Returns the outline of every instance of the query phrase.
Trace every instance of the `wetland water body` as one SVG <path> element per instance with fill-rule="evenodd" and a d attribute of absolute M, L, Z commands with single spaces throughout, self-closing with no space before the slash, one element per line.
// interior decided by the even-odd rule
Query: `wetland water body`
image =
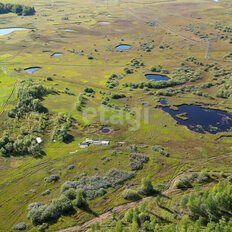
<path fill-rule="evenodd" d="M 188 105 L 184 104 L 184 105 L 177 106 L 178 110 L 174 110 L 169 107 L 170 106 L 163 106 L 158 108 L 160 108 L 164 111 L 170 114 L 178 123 L 178 124 L 187 126 L 187 128 L 191 130 L 199 133 L 203 133 L 208 132 L 212 134 L 215 134 L 221 132 L 225 132 L 231 130 L 232 130 L 232 114 L 231 114 L 227 112 L 218 110 L 203 108 L 202 106 L 196 105 Z M 182 113 L 186 119 L 186 120 L 182 119 L 177 115 L 181 115 Z M 166 103 L 164 99 L 162 99 L 162 102 L 160 101 L 161 104 L 166 105 Z"/>
<path fill-rule="evenodd" d="M 36 71 L 40 70 L 42 68 L 40 67 L 32 67 L 24 69 L 27 73 L 31 74 L 35 72 Z"/>
<path fill-rule="evenodd" d="M 106 134 L 110 134 L 112 131 L 113 130 L 109 127 L 103 127 L 100 131 L 101 133 Z"/>
<path fill-rule="evenodd" d="M 155 74 L 146 74 L 145 76 L 148 80 L 163 81 L 168 81 L 170 78 L 166 76 L 159 75 Z"/>
<path fill-rule="evenodd" d="M 120 46 L 119 44 L 116 48 L 120 50 L 127 50 L 131 48 L 131 46 L 130 45 L 122 44 Z"/>
<path fill-rule="evenodd" d="M 63 53 L 54 53 L 50 56 L 55 57 L 63 56 Z"/>
<path fill-rule="evenodd" d="M 0 37 L 3 36 L 7 35 L 15 31 L 24 31 L 29 29 L 23 28 L 7 28 L 5 29 L 0 29 Z"/>

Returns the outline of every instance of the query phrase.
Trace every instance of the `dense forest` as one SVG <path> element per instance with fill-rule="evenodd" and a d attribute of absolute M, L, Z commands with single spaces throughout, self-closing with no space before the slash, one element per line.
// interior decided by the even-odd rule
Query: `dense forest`
<path fill-rule="evenodd" d="M 14 4 L 6 4 L 0 3 L 0 14 L 14 13 L 18 15 L 19 16 L 25 16 L 34 15 L 36 11 L 35 11 L 34 7 L 24 6 L 26 5 Z"/>

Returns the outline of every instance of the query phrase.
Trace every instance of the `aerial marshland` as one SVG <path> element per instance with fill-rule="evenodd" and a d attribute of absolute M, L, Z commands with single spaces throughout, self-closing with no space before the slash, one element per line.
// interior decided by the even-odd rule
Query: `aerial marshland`
<path fill-rule="evenodd" d="M 83 227 L 66 230 L 71 231 L 86 230 L 90 225 L 100 221 L 101 217 L 106 221 L 112 216 L 111 211 L 117 211 L 119 219 L 128 208 L 150 199 L 157 216 L 153 224 L 165 227 L 167 222 L 174 226 L 185 212 L 175 205 L 183 195 L 199 190 L 203 191 L 210 190 L 219 181 L 229 186 L 232 174 L 232 81 L 231 74 L 232 52 L 232 27 L 231 20 L 232 4 L 230 0 L 173 0 L 128 1 L 116 0 L 96 0 L 32 1 L 2 0 L 0 15 L 0 191 L 0 231 L 10 231 L 21 226 L 26 231 L 55 231 L 83 224 Z M 154 186 L 155 191 L 145 192 L 143 179 Z M 17 7 L 4 7 L 8 3 L 24 5 L 16 11 Z M 136 231 L 140 231 L 144 223 L 138 223 Z M 211 215 L 215 223 L 219 216 Z M 210 220 L 205 216 L 204 227 Z M 130 220 L 123 223 L 130 228 Z M 229 222 L 228 215 L 221 214 Z M 57 209 L 59 204 L 65 207 Z M 135 200 L 135 204 L 127 203 Z"/>

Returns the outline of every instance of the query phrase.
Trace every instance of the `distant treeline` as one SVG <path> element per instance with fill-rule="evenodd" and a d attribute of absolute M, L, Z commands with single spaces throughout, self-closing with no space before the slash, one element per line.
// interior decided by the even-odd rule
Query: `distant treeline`
<path fill-rule="evenodd" d="M 36 11 L 35 11 L 34 7 L 29 7 L 24 5 L 14 4 L 6 4 L 0 3 L 0 14 L 13 13 L 15 13 L 19 16 L 24 15 L 22 16 L 34 15 Z"/>

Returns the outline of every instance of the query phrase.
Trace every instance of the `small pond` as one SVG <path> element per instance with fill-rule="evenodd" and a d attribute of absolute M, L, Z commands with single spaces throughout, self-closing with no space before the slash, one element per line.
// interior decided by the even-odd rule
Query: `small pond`
<path fill-rule="evenodd" d="M 54 53 L 50 56 L 55 57 L 63 56 L 63 53 Z"/>
<path fill-rule="evenodd" d="M 63 30 L 66 32 L 74 32 L 74 30 L 68 29 Z"/>
<path fill-rule="evenodd" d="M 184 104 L 184 105 L 177 106 L 177 110 L 172 109 L 168 106 L 163 106 L 158 108 L 160 108 L 164 111 L 170 114 L 178 123 L 178 124 L 187 126 L 187 128 L 191 130 L 199 133 L 203 133 L 208 132 L 212 134 L 215 134 L 221 132 L 225 132 L 231 129 L 232 129 L 232 114 L 229 113 L 225 111 L 223 111 L 212 109 L 203 108 L 202 106 L 191 104 L 193 105 L 188 105 Z M 166 105 L 166 102 L 160 102 L 161 104 Z"/>
<path fill-rule="evenodd" d="M 23 28 L 7 28 L 5 29 L 0 29 L 0 36 L 4 36 L 9 34 L 15 31 L 24 31 L 29 29 Z"/>
<path fill-rule="evenodd" d="M 99 22 L 99 24 L 104 25 L 109 25 L 111 23 L 109 22 Z"/>
<path fill-rule="evenodd" d="M 110 134 L 112 132 L 112 128 L 108 127 L 103 127 L 100 131 L 101 133 L 106 134 Z"/>
<path fill-rule="evenodd" d="M 209 38 L 207 37 L 199 37 L 203 40 L 207 40 Z"/>
<path fill-rule="evenodd" d="M 145 76 L 148 80 L 163 81 L 168 81 L 170 78 L 169 77 L 157 74 L 146 74 Z"/>
<path fill-rule="evenodd" d="M 32 67 L 24 69 L 27 73 L 31 74 L 35 72 L 36 71 L 40 70 L 42 68 L 40 67 Z"/>
<path fill-rule="evenodd" d="M 131 48 L 131 46 L 130 45 L 122 44 L 120 46 L 119 44 L 116 48 L 120 50 L 126 50 Z"/>

